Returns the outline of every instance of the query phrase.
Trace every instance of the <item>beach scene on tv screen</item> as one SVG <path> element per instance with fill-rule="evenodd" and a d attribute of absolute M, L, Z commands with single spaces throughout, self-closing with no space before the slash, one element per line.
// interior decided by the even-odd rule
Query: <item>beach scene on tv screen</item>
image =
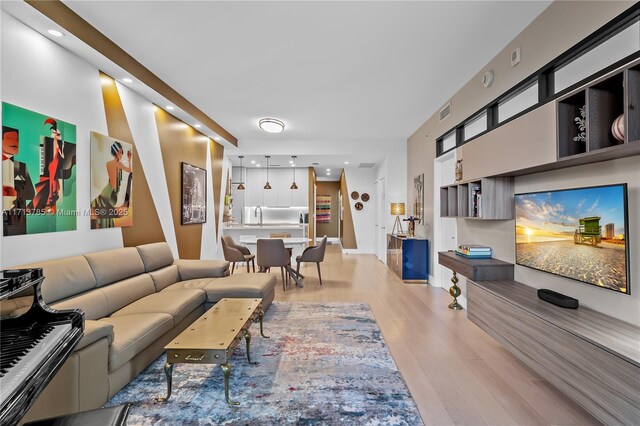
<path fill-rule="evenodd" d="M 516 195 L 516 263 L 617 291 L 627 294 L 627 282 L 624 190 L 623 186 L 600 187 Z"/>

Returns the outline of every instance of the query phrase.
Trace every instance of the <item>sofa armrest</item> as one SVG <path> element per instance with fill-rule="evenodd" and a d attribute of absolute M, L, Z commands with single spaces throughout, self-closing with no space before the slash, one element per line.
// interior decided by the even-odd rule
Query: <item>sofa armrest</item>
<path fill-rule="evenodd" d="M 229 262 L 216 260 L 198 260 L 178 259 L 173 263 L 178 266 L 178 269 L 180 274 L 181 280 L 185 281 L 186 280 L 202 278 L 218 278 L 226 276 L 229 276 Z"/>
<path fill-rule="evenodd" d="M 90 320 L 85 320 L 84 330 L 84 334 L 83 336 L 74 349 L 76 351 L 90 345 L 102 338 L 107 338 L 109 345 L 113 342 L 113 325 L 105 322 Z"/>

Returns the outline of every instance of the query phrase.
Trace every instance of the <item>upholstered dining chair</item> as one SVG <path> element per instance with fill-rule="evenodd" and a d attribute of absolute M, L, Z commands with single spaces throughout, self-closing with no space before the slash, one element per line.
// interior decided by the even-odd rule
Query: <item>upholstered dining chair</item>
<path fill-rule="evenodd" d="M 296 270 L 299 275 L 300 265 L 303 262 L 311 262 L 316 263 L 317 267 L 320 285 L 322 285 L 321 271 L 320 267 L 320 263 L 323 262 L 326 248 L 327 240 L 326 234 L 319 245 L 315 246 L 308 247 L 304 250 L 302 254 L 296 257 L 297 266 Z"/>
<path fill-rule="evenodd" d="M 287 269 L 291 263 L 290 252 L 285 247 L 282 239 L 257 239 L 257 262 L 261 272 L 267 271 L 272 267 L 280 267 L 282 276 L 283 286 L 283 290 L 286 291 L 289 276 L 288 271 L 285 275 L 285 269 Z"/>
<path fill-rule="evenodd" d="M 249 249 L 243 246 L 236 244 L 232 237 L 228 235 L 223 235 L 221 238 L 222 247 L 225 260 L 232 263 L 232 269 L 231 273 L 233 274 L 236 262 L 246 262 L 247 270 L 248 274 L 250 271 L 250 263 L 252 264 L 254 274 L 255 272 L 255 255 L 251 253 Z"/>

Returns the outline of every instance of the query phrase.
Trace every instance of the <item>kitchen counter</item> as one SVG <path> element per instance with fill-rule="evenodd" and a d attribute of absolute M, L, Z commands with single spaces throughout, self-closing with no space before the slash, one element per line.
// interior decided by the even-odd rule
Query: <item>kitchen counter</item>
<path fill-rule="evenodd" d="M 235 225 L 224 225 L 222 229 L 243 229 L 247 230 L 262 229 L 302 229 L 309 224 L 303 224 L 297 223 L 295 224 L 263 224 L 262 226 L 256 225 L 246 225 L 248 224 L 242 225 L 239 224 Z"/>
<path fill-rule="evenodd" d="M 263 226 L 255 225 L 241 225 L 223 226 L 222 230 L 222 234 L 231 236 L 238 243 L 242 237 L 265 238 L 269 238 L 274 233 L 287 233 L 293 238 L 308 238 L 308 224 L 302 224 L 298 223 L 292 224 L 275 224 L 263 224 Z"/>

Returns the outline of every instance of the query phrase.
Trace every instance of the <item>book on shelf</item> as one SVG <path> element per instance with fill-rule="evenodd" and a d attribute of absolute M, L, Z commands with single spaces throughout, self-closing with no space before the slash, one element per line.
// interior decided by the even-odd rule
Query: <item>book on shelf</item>
<path fill-rule="evenodd" d="M 492 258 L 492 253 L 490 252 L 468 253 L 463 251 L 457 250 L 454 252 L 459 256 L 471 259 L 485 259 Z"/>
<path fill-rule="evenodd" d="M 470 211 L 471 217 L 481 217 L 481 188 L 478 186 L 472 188 L 471 193 L 471 207 Z"/>
<path fill-rule="evenodd" d="M 471 244 L 462 244 L 464 245 L 459 245 L 459 249 L 463 251 L 476 252 L 476 251 L 487 252 L 485 251 L 491 252 L 491 247 L 481 245 Z"/>

